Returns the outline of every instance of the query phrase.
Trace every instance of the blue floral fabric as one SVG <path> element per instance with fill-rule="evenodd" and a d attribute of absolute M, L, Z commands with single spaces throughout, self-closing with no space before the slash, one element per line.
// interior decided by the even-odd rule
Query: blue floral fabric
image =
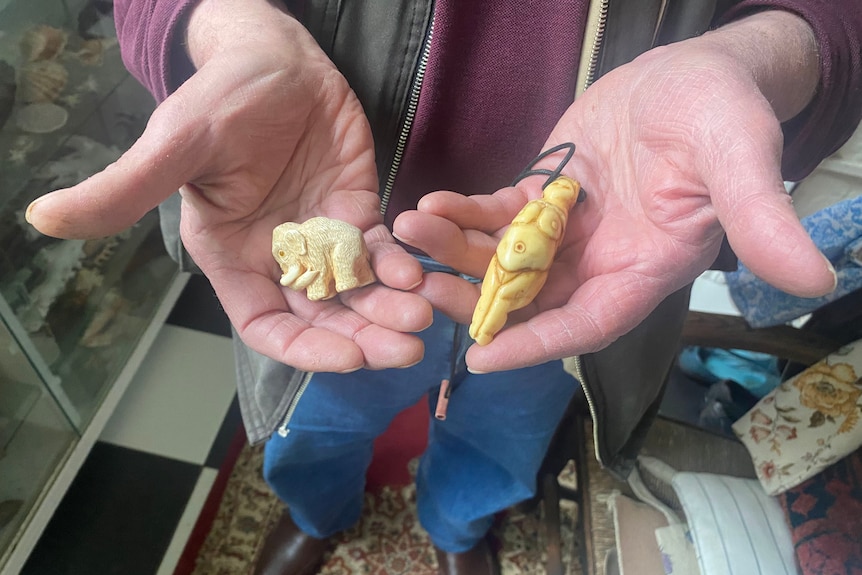
<path fill-rule="evenodd" d="M 862 195 L 838 203 L 803 219 L 802 224 L 813 240 L 833 265 L 838 275 L 838 284 L 834 293 L 818 298 L 804 298 L 793 296 L 775 288 L 757 277 L 740 262 L 739 270 L 725 274 L 731 297 L 744 318 L 754 328 L 784 324 L 812 312 L 822 306 L 862 287 Z"/>

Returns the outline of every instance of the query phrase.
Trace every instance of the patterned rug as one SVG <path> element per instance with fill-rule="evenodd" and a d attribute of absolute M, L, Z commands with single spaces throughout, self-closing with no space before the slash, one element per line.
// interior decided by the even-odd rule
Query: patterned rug
<path fill-rule="evenodd" d="M 185 557 L 174 575 L 237 575 L 250 573 L 267 533 L 277 520 L 283 508 L 281 503 L 271 492 L 261 476 L 263 448 L 244 445 L 219 493 L 216 515 L 205 526 L 208 530 L 192 557 Z M 333 550 L 327 557 L 319 575 L 437 575 L 437 565 L 431 542 L 419 524 L 415 509 L 415 487 L 411 484 L 403 487 L 386 487 L 366 494 L 364 512 L 360 521 L 353 529 L 341 534 Z M 545 575 L 546 541 L 545 528 L 540 507 L 532 511 L 511 510 L 499 517 L 491 533 L 500 559 L 503 575 Z M 584 575 L 579 561 L 583 550 L 578 546 L 577 506 L 574 502 L 561 501 L 562 553 L 567 575 Z M 603 557 L 608 543 L 607 531 L 614 532 L 606 507 L 601 501 L 607 496 L 593 493 L 594 505 L 588 505 L 590 518 L 586 520 L 590 530 L 600 534 L 599 541 L 589 543 L 590 555 Z M 560 484 L 575 489 L 577 481 L 574 465 L 570 463 L 559 476 Z M 417 459 L 410 462 L 410 473 L 415 473 Z"/>

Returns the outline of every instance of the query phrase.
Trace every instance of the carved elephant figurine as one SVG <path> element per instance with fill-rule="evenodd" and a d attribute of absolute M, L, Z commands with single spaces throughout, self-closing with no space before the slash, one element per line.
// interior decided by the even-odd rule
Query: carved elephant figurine
<path fill-rule="evenodd" d="M 321 217 L 314 217 L 301 224 L 290 222 L 279 225 L 273 230 L 272 253 L 283 273 L 280 284 L 295 290 L 306 289 L 306 297 L 312 301 L 329 299 L 341 292 L 371 284 L 376 280 L 370 265 L 370 258 L 361 230 L 347 222 Z"/>
<path fill-rule="evenodd" d="M 482 284 L 480 297 L 475 308 L 469 330 L 470 336 L 480 345 L 487 345 L 504 326 L 510 312 L 527 306 L 535 297 L 544 285 L 557 250 L 565 232 L 569 210 L 580 197 L 580 183 L 562 175 L 544 189 L 542 198 L 528 202 L 515 217 L 501 239 L 489 265 Z"/>

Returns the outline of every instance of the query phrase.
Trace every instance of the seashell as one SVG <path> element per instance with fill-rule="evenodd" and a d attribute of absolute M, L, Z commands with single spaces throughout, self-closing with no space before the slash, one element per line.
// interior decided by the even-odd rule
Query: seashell
<path fill-rule="evenodd" d="M 0 59 L 0 130 L 12 113 L 15 101 L 15 96 L 17 88 L 17 84 L 15 78 L 15 70 L 11 65 Z"/>
<path fill-rule="evenodd" d="M 96 267 L 102 267 L 115 253 L 117 248 L 121 242 L 114 236 L 104 239 L 87 241 L 84 246 L 84 252 L 88 260 Z"/>
<path fill-rule="evenodd" d="M 86 268 L 82 268 L 75 277 L 74 286 L 74 290 L 78 292 L 90 293 L 91 292 L 102 285 L 105 277 L 97 270 Z"/>
<path fill-rule="evenodd" d="M 18 93 L 19 100 L 25 103 L 53 102 L 57 99 L 67 85 L 68 79 L 68 70 L 61 64 L 54 61 L 40 61 L 27 64 L 21 69 Z"/>
<path fill-rule="evenodd" d="M 103 40 L 99 38 L 91 38 L 83 41 L 80 48 L 74 52 L 75 57 L 83 64 L 89 66 L 97 66 L 101 64 L 103 60 L 103 55 L 105 48 Z"/>
<path fill-rule="evenodd" d="M 66 123 L 68 119 L 68 112 L 63 108 L 52 103 L 34 103 L 19 109 L 16 115 L 16 123 L 21 130 L 26 132 L 40 134 L 49 133 L 57 130 L 63 127 Z"/>
<path fill-rule="evenodd" d="M 64 50 L 68 40 L 68 36 L 67 32 L 61 29 L 46 25 L 38 25 L 29 29 L 24 33 L 20 42 L 20 49 L 25 59 L 30 62 L 56 59 Z"/>
<path fill-rule="evenodd" d="M 129 303 L 115 288 L 109 291 L 101 301 L 100 308 L 87 327 L 80 341 L 81 344 L 88 348 L 99 347 L 103 347 L 111 343 L 111 338 L 104 336 L 109 336 L 112 328 L 111 324 L 121 315 L 123 311 L 129 307 Z"/>

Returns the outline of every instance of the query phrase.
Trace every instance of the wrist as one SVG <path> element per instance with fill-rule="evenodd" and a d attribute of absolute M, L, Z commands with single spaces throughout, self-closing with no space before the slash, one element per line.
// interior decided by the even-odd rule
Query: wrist
<path fill-rule="evenodd" d="M 809 24 L 802 18 L 789 12 L 778 10 L 770 10 L 751 15 L 723 26 L 700 37 L 699 41 L 730 56 L 742 70 L 748 73 L 772 107 L 777 118 L 783 122 L 792 118 L 802 111 L 812 100 L 820 80 L 820 68 L 817 41 Z"/>
<path fill-rule="evenodd" d="M 246 47 L 250 44 L 276 45 L 290 35 L 292 29 L 299 24 L 290 14 L 273 2 L 265 0 L 200 0 L 188 16 L 185 34 L 185 49 L 190 60 L 198 70 L 205 62 L 220 52 L 236 49 L 241 45 Z"/>

